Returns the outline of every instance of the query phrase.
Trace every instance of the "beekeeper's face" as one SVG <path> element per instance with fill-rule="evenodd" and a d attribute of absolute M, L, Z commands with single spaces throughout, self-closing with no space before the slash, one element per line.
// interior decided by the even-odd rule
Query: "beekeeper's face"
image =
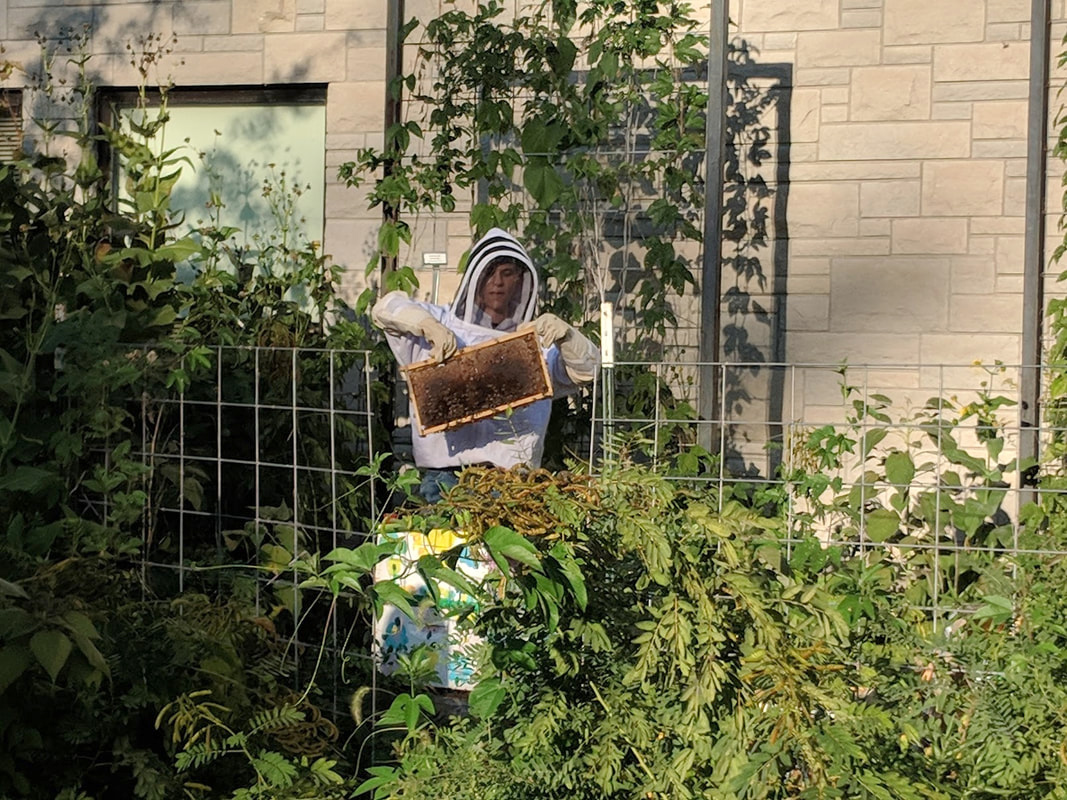
<path fill-rule="evenodd" d="M 489 265 L 480 279 L 475 298 L 477 304 L 490 318 L 495 325 L 510 314 L 517 300 L 522 281 L 522 270 L 515 262 L 508 260 L 498 260 Z"/>

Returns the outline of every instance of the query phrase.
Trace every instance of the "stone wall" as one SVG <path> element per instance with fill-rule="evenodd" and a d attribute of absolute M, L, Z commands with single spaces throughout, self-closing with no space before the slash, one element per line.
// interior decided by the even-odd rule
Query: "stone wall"
<path fill-rule="evenodd" d="M 766 357 L 794 364 L 871 364 L 877 366 L 877 385 L 919 402 L 938 388 L 973 387 L 979 378 L 971 368 L 946 369 L 939 365 L 1020 361 L 1030 1 L 1019 0 L 730 0 L 731 36 L 750 44 L 757 64 L 788 66 L 788 129 L 778 129 L 774 144 L 788 161 L 787 180 L 777 187 L 787 210 L 786 225 L 774 233 L 787 241 L 784 269 L 760 303 L 774 316 L 778 339 L 758 329 Z M 350 271 L 346 284 L 353 297 L 363 284 L 363 269 L 372 255 L 379 214 L 366 208 L 365 193 L 342 186 L 336 168 L 365 146 L 382 146 L 385 99 L 386 0 L 193 0 L 186 2 L 79 2 L 75 0 L 0 0 L 0 37 L 7 58 L 32 66 L 39 57 L 34 32 L 54 33 L 62 25 L 92 25 L 93 75 L 101 85 L 136 86 L 124 43 L 151 32 L 177 33 L 177 49 L 165 70 L 180 87 L 315 84 L 327 86 L 325 250 Z M 404 260 L 418 267 L 425 251 L 448 254 L 437 290 L 442 299 L 451 296 L 455 265 L 471 240 L 464 214 L 424 216 L 411 220 L 417 238 Z M 789 418 L 815 419 L 836 414 L 839 393 L 832 368 L 790 373 L 788 402 L 775 405 Z M 1067 25 L 1067 0 L 1052 0 L 1053 46 L 1050 118 L 1059 110 L 1057 91 L 1067 76 L 1055 63 Z M 1057 240 L 1061 163 L 1049 159 L 1048 254 Z M 429 19 L 449 7 L 441 0 L 406 0 L 405 18 Z M 424 296 L 435 286 L 429 269 L 423 274 Z M 764 400 L 772 386 L 760 384 L 752 392 Z M 766 419 L 764 412 L 750 407 L 745 416 Z"/>
<path fill-rule="evenodd" d="M 314 84 L 327 86 L 324 249 L 355 278 L 345 285 L 353 297 L 362 284 L 363 269 L 372 253 L 381 212 L 367 209 L 362 192 L 345 188 L 337 179 L 337 165 L 354 158 L 359 147 L 382 145 L 385 100 L 386 0 L 205 0 L 149 2 L 58 2 L 54 0 L 0 0 L 0 41 L 5 49 L 2 56 L 32 70 L 40 68 L 36 33 L 54 36 L 64 27 L 91 26 L 91 75 L 98 86 L 136 87 L 140 78 L 133 68 L 125 45 L 149 34 L 177 35 L 175 52 L 162 61 L 152 79 L 173 80 L 176 88 Z M 5 85 L 16 89 L 25 79 L 18 72 Z"/>
<path fill-rule="evenodd" d="M 968 370 L 944 371 L 936 365 L 1020 361 L 1030 19 L 1030 0 L 732 0 L 731 14 L 736 34 L 756 47 L 759 61 L 788 63 L 794 66 L 789 137 L 788 249 L 783 356 L 789 363 L 849 363 L 905 367 L 879 370 L 900 390 L 924 394 L 935 380 L 974 387 L 977 379 Z M 1067 75 L 1054 67 L 1067 21 L 1064 2 L 1053 1 L 1051 119 L 1061 104 L 1055 93 Z M 837 389 L 818 379 L 798 389 L 804 417 L 818 416 L 817 406 L 836 404 Z M 1059 209 L 1061 163 L 1049 159 L 1049 210 Z M 1058 236 L 1055 217 L 1049 215 L 1049 254 Z"/>

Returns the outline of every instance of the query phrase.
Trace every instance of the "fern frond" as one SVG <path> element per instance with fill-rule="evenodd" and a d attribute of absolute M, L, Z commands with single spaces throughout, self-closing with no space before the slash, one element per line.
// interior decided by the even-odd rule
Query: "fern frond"
<path fill-rule="evenodd" d="M 272 731 L 291 726 L 305 720 L 305 714 L 294 706 L 284 705 L 266 709 L 257 713 L 250 719 L 247 731 L 249 735 Z"/>
<path fill-rule="evenodd" d="M 262 751 L 252 759 L 252 764 L 256 771 L 267 784 L 275 788 L 288 788 L 293 784 L 298 772 L 296 765 L 279 753 L 272 751 Z"/>
<path fill-rule="evenodd" d="M 229 750 L 216 744 L 213 740 L 207 739 L 192 745 L 176 755 L 176 766 L 179 773 L 193 769 L 197 769 L 212 763 L 222 756 L 226 754 Z"/>

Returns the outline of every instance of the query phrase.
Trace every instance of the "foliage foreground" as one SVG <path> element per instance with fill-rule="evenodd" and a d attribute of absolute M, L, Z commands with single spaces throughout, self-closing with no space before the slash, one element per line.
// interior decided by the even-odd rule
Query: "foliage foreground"
<path fill-rule="evenodd" d="M 483 639 L 480 679 L 470 696 L 469 716 L 435 724 L 426 699 L 401 695 L 385 717 L 404 731 L 395 748 L 396 766 L 376 766 L 362 788 L 379 800 L 398 798 L 914 798 L 1064 797 L 1065 764 L 1065 569 L 1062 558 L 1029 561 L 992 550 L 972 578 L 976 600 L 938 619 L 905 598 L 902 568 L 885 547 L 824 547 L 814 538 L 788 541 L 779 522 L 731 500 L 689 490 L 643 471 L 625 470 L 571 483 L 524 474 L 488 477 L 471 469 L 446 501 L 498 568 L 477 590 L 480 607 L 467 621 Z M 446 565 L 421 563 L 426 573 L 450 579 Z"/>
<path fill-rule="evenodd" d="M 286 563 L 299 548 L 318 550 L 292 522 L 294 503 L 275 484 L 258 488 L 279 507 L 254 509 L 277 524 L 228 531 L 248 517 L 257 480 L 240 472 L 223 491 L 191 458 L 257 450 L 265 461 L 289 451 L 299 423 L 302 442 L 327 442 L 330 432 L 356 443 L 350 426 L 331 427 L 318 420 L 252 422 L 248 415 L 180 418 L 179 404 L 221 396 L 220 376 L 225 373 L 228 399 L 247 405 L 297 397 L 294 374 L 301 369 L 300 401 L 321 406 L 338 390 L 326 376 L 362 362 L 369 338 L 338 295 L 338 270 L 313 242 L 267 237 L 251 249 L 237 246 L 236 231 L 213 220 L 193 230 L 170 204 L 181 169 L 193 167 L 187 150 L 152 147 L 166 120 L 166 91 L 153 111 L 143 88 L 137 115 L 115 115 L 115 127 L 89 125 L 95 95 L 86 70 L 87 30 L 70 39 L 66 66 L 78 80 L 53 82 L 47 73 L 56 57 L 42 41 L 42 75 L 26 79 L 71 114 L 70 128 L 34 120 L 25 149 L 0 168 L 0 796 L 70 800 L 114 798 L 344 796 L 343 777 L 333 770 L 337 728 L 320 713 L 326 679 L 309 678 L 292 627 L 308 613 L 295 605 L 292 582 L 271 582 L 270 546 L 287 533 Z M 353 504 L 337 511 L 340 523 L 356 529 L 366 493 L 351 489 L 362 477 L 339 487 Z M 144 77 L 168 45 L 149 36 L 131 62 Z M 94 155 L 105 144 L 123 167 L 123 181 L 113 181 Z M 289 492 L 319 503 L 322 483 L 304 480 Z M 338 466 L 355 470 L 367 461 L 355 446 Z M 0 59 L 0 75 L 10 75 L 17 66 Z M 278 217 L 276 230 L 287 230 L 295 220 Z M 316 452 L 300 452 L 301 463 L 315 463 Z M 187 511 L 202 523 L 182 526 Z"/>
<path fill-rule="evenodd" d="M 1005 509 L 1007 477 L 993 396 L 952 411 L 941 398 L 918 421 L 953 468 L 913 490 L 934 464 L 875 441 L 883 410 L 852 396 L 851 430 L 819 429 L 810 434 L 811 467 L 784 478 L 809 509 L 780 497 L 692 489 L 635 467 L 586 477 L 469 470 L 433 519 L 413 517 L 401 525 L 454 527 L 469 534 L 497 569 L 477 585 L 457 571 L 459 552 L 419 561 L 427 580 L 449 582 L 479 602 L 457 614 L 485 642 L 471 654 L 480 668 L 467 715 L 445 722 L 418 686 L 435 654 L 414 652 L 390 681 L 371 674 L 370 620 L 388 602 L 414 615 L 416 600 L 370 575 L 391 547 L 359 538 L 329 551 L 275 486 L 218 489 L 184 457 L 226 453 L 248 438 L 248 418 L 176 420 L 175 403 L 149 403 L 150 398 L 214 398 L 224 371 L 236 403 L 298 396 L 281 376 L 300 374 L 301 405 L 320 403 L 335 388 L 314 389 L 335 367 L 328 348 L 354 351 L 373 344 L 358 321 L 344 325 L 335 269 L 313 243 L 262 242 L 253 252 L 233 246 L 233 230 L 213 223 L 189 232 L 177 223 L 170 192 L 187 156 L 148 147 L 166 113 L 95 131 L 43 135 L 46 144 L 75 140 L 80 160 L 29 152 L 0 167 L 0 672 L 0 796 L 68 800 L 203 798 L 584 798 L 1064 798 L 1067 782 L 1064 535 L 1060 508 L 1027 509 L 1020 538 Z M 597 65 L 583 85 L 569 81 L 574 52 L 548 48 L 541 108 L 520 131 L 482 119 L 473 130 L 519 139 L 536 207 L 526 231 L 546 235 L 566 190 L 542 151 L 581 151 L 580 127 L 552 115 L 558 97 L 584 91 L 598 115 L 616 105 L 601 96 L 633 54 L 659 53 L 659 17 L 642 14 L 642 26 L 604 27 Z M 649 331 L 672 322 L 656 299 L 692 284 L 670 241 L 693 233 L 681 210 L 693 185 L 680 169 L 702 99 L 664 79 L 661 130 L 666 161 L 646 163 L 674 183 L 670 201 L 656 207 L 664 245 L 652 250 L 641 285 Z M 564 314 L 582 279 L 571 244 L 598 237 L 586 214 L 565 230 L 550 267 Z M 346 499 L 337 521 L 347 531 L 363 530 L 366 489 L 382 465 L 351 450 L 352 479 L 329 491 Z M 261 426 L 267 454 L 290 451 L 299 425 L 302 443 L 326 440 L 332 427 L 293 415 Z M 513 164 L 455 177 L 457 188 L 489 179 L 496 201 L 507 194 Z M 273 499 L 250 528 L 225 530 L 221 521 L 259 495 Z M 104 143 L 121 156 L 127 179 L 119 192 L 92 155 Z M 963 451 L 954 432 L 980 409 L 982 459 Z M 87 125 L 92 94 L 84 77 L 64 94 L 75 119 Z M 872 478 L 849 490 L 835 473 L 855 453 Z M 517 206 L 497 218 L 487 206 L 471 214 L 474 227 L 513 223 L 523 215 Z M 368 686 L 395 696 L 386 713 L 362 718 Z M 383 254 L 395 255 L 406 229 L 400 219 L 383 227 Z M 389 194 L 411 170 L 376 188 L 382 205 L 421 203 Z M 288 490 L 315 508 L 320 488 L 309 479 Z M 859 542 L 825 547 L 813 534 L 831 531 Z M 593 171 L 588 191 L 629 181 Z M 451 196 L 451 185 L 431 184 L 428 208 Z M 188 510 L 214 521 L 175 532 Z M 596 166 L 575 156 L 572 176 Z M 317 453 L 300 453 L 300 464 L 319 464 Z M 413 130 L 388 134 L 395 147 Z"/>

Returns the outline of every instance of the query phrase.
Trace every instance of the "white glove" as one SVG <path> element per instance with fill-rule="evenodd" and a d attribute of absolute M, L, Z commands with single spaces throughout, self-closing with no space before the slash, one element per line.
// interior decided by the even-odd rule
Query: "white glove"
<path fill-rule="evenodd" d="M 586 383 L 592 381 L 599 366 L 599 348 L 572 326 L 554 314 L 548 313 L 541 315 L 531 322 L 520 326 L 520 330 L 533 328 L 538 336 L 541 346 L 546 348 L 555 345 L 559 350 L 568 377 L 576 384 Z"/>
<path fill-rule="evenodd" d="M 385 331 L 398 335 L 410 335 L 422 338 L 431 345 L 433 358 L 440 363 L 454 354 L 457 350 L 457 343 L 454 333 L 442 324 L 429 312 L 414 302 L 403 291 L 393 291 L 378 300 L 372 309 L 371 316 L 374 323 Z"/>
<path fill-rule="evenodd" d="M 457 342 L 454 333 L 427 313 L 421 324 L 421 335 L 432 347 L 431 357 L 439 363 L 454 355 L 457 351 Z"/>

